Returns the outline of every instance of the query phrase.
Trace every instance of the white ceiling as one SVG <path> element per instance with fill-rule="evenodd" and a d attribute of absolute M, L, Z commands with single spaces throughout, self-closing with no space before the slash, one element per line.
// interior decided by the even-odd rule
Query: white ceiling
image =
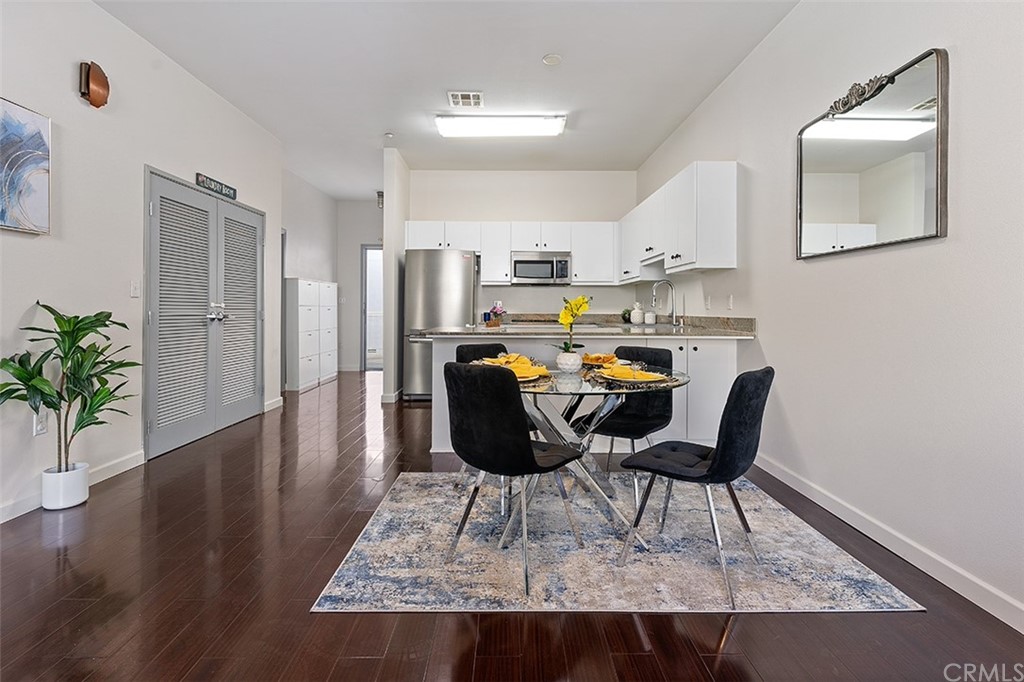
<path fill-rule="evenodd" d="M 98 4 L 278 137 L 283 142 L 288 169 L 337 199 L 371 199 L 381 184 L 381 151 L 386 130 L 396 133 L 389 145 L 397 147 L 412 169 L 519 170 L 634 170 L 739 63 L 797 2 L 714 2 L 508 2 L 504 1 L 422 2 L 104 2 Z M 568 113 L 567 131 L 559 138 L 486 140 L 442 139 L 437 133 L 431 116 L 449 111 L 447 90 L 483 90 L 486 113 Z M 564 56 L 560 66 L 546 67 L 540 58 L 550 52 Z"/>

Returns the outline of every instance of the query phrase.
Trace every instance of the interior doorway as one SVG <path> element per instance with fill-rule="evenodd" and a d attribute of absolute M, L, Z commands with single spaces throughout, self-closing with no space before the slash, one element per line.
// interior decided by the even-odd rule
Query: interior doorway
<path fill-rule="evenodd" d="M 383 253 L 381 245 L 363 244 L 362 248 L 361 265 L 361 370 L 366 371 L 383 370 Z"/>

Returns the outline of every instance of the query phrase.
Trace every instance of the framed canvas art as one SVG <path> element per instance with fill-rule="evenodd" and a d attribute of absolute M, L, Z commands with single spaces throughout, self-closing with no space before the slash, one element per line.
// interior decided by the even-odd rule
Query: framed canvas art
<path fill-rule="evenodd" d="M 42 115 L 0 97 L 0 227 L 36 234 L 49 234 L 50 228 L 50 119 Z"/>

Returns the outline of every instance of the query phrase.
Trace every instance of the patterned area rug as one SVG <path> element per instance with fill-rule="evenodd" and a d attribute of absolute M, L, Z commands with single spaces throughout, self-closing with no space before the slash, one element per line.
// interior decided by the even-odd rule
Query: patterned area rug
<path fill-rule="evenodd" d="M 578 548 L 552 476 L 542 477 L 528 510 L 531 595 L 524 596 L 519 535 L 502 551 L 497 544 L 503 528 L 496 477 L 489 477 L 481 491 L 452 564 L 443 561 L 472 486 L 453 489 L 458 474 L 402 473 L 315 604 L 312 611 L 620 611 L 633 612 L 730 611 L 702 488 L 696 485 L 675 484 L 664 533 L 657 534 L 658 513 L 664 493 L 663 478 L 657 482 L 640 528 L 652 551 L 634 547 L 624 568 L 615 565 L 626 531 L 620 523 L 613 524 L 605 506 L 580 488 L 572 502 L 586 548 Z M 715 502 L 738 612 L 924 610 L 921 606 L 791 513 L 750 482 L 742 478 L 734 486 L 751 526 L 760 563 L 755 562 L 724 487 L 715 486 Z M 632 487 L 629 473 L 612 474 L 618 507 L 632 520 Z"/>

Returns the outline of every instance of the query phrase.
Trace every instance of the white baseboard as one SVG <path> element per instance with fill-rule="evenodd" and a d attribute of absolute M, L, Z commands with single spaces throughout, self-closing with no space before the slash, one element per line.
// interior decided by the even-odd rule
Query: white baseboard
<path fill-rule="evenodd" d="M 144 452 L 140 450 L 95 468 L 90 467 L 89 476 L 89 483 L 90 487 L 102 481 L 141 465 L 145 462 Z M 0 522 L 4 522 L 41 507 L 41 491 L 14 501 L 0 507 Z"/>
<path fill-rule="evenodd" d="M 284 400 L 282 396 L 275 397 L 277 398 L 266 401 L 264 407 L 264 412 L 268 412 L 283 406 Z"/>
<path fill-rule="evenodd" d="M 144 464 L 145 460 L 144 451 L 141 450 L 124 456 L 118 459 L 95 468 L 90 467 L 89 477 L 91 486 L 104 480 L 140 465 Z"/>
<path fill-rule="evenodd" d="M 759 454 L 756 461 L 759 467 L 823 507 L 899 556 L 1019 631 L 1024 632 L 1024 603 L 981 579 L 829 492 L 766 455 Z"/>
<path fill-rule="evenodd" d="M 390 404 L 395 403 L 399 401 L 402 393 L 401 388 L 399 390 L 393 393 L 381 393 L 381 404 Z"/>

